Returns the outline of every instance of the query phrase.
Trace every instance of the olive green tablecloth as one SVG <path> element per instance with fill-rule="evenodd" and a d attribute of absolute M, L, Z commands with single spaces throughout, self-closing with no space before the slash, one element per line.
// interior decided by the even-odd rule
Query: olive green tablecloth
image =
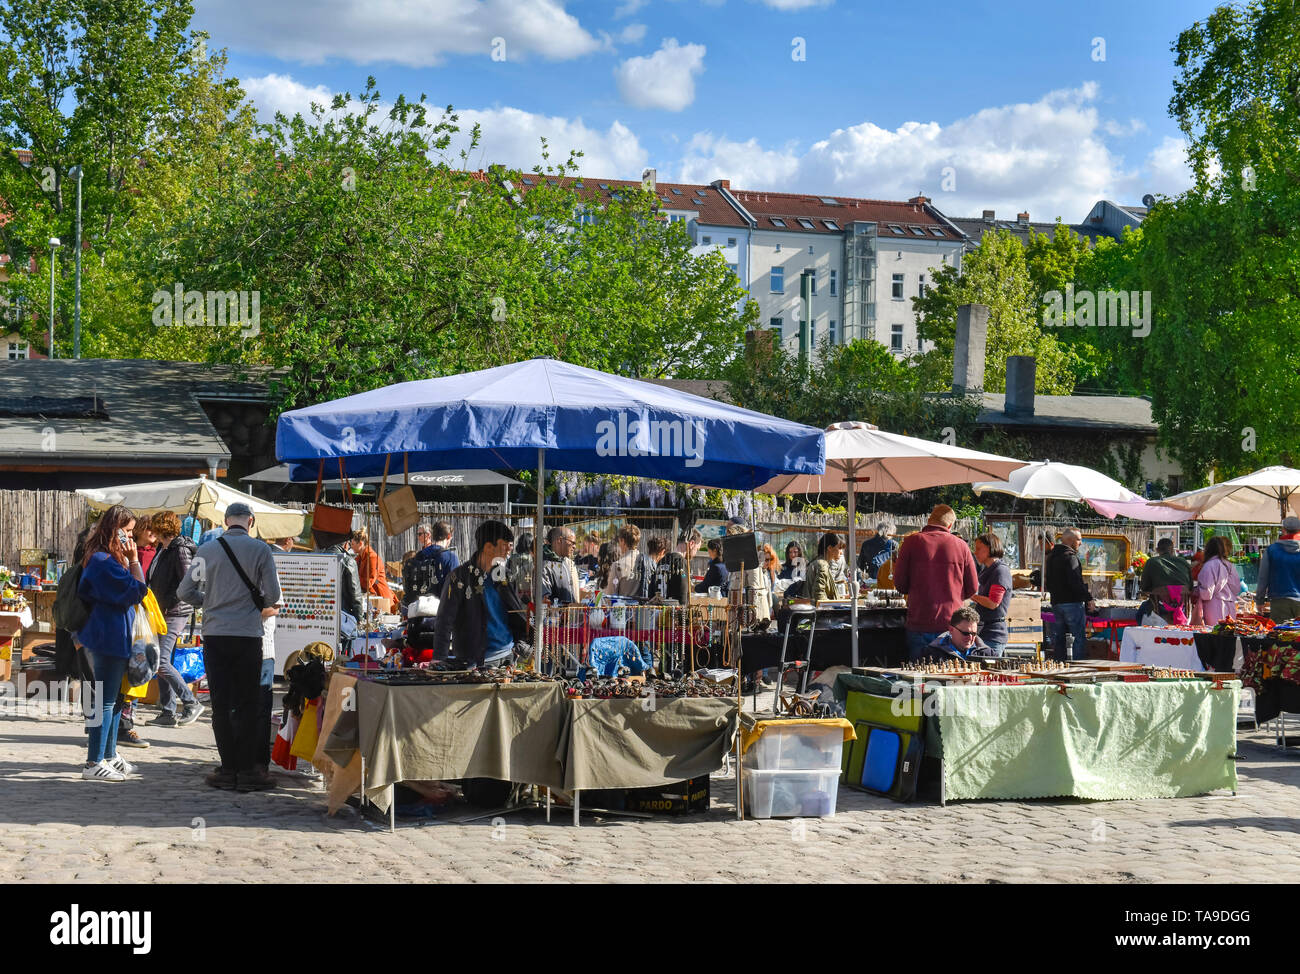
<path fill-rule="evenodd" d="M 324 749 L 330 758 L 344 767 L 359 744 L 365 763 L 366 797 L 386 811 L 392 784 L 406 780 L 452 780 L 481 777 L 562 788 L 565 775 L 555 747 L 569 718 L 569 703 L 560 684 L 393 686 L 360 679 L 356 686 L 356 711 L 342 714 Z"/>
<path fill-rule="evenodd" d="M 1204 681 L 1072 685 L 1064 696 L 1053 685 L 934 688 L 934 706 L 942 739 L 945 799 L 993 798 L 1006 799 L 1069 796 L 1103 800 L 1193 796 L 1215 789 L 1235 789 L 1236 714 L 1240 683 L 1231 682 L 1218 691 Z"/>
<path fill-rule="evenodd" d="M 707 774 L 721 766 L 737 732 L 737 701 L 731 698 L 655 699 L 653 709 L 640 699 L 569 700 L 559 684 L 392 686 L 360 679 L 354 687 L 355 705 L 343 708 L 321 751 L 344 768 L 359 749 L 364 758 L 366 798 L 387 811 L 393 784 L 406 780 L 452 780 L 480 777 L 544 785 L 558 789 L 595 789 L 655 786 Z"/>
<path fill-rule="evenodd" d="M 684 698 L 663 700 L 636 699 L 572 700 L 570 716 L 556 752 L 564 767 L 565 790 L 651 787 L 709 774 L 721 766 L 733 745 L 738 725 L 738 704 L 735 698 Z"/>

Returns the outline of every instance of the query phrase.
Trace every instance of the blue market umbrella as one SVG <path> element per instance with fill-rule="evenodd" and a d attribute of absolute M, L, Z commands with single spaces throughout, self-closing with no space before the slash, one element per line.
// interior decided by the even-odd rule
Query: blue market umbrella
<path fill-rule="evenodd" d="M 536 359 L 466 374 L 402 383 L 283 413 L 277 423 L 276 458 L 294 465 L 293 480 L 314 481 L 328 459 L 328 475 L 340 461 L 348 477 L 381 474 L 387 457 L 404 454 L 413 469 L 537 468 L 540 487 L 547 469 L 631 475 L 723 488 L 751 489 L 781 474 L 821 474 L 826 466 L 823 431 L 651 383 L 616 376 L 550 359 Z M 540 558 L 535 560 L 534 581 L 538 664 L 541 650 Z M 538 490 L 537 537 L 541 537 L 542 493 Z"/>
<path fill-rule="evenodd" d="M 533 469 L 542 450 L 549 469 L 640 476 L 715 487 L 749 490 L 782 473 L 822 474 L 824 467 L 823 431 L 644 381 L 629 379 L 549 359 L 536 359 L 472 373 L 403 383 L 287 412 L 279 418 L 276 442 L 277 459 L 298 465 L 292 476 L 295 481 L 316 480 L 319 460 L 343 458 L 348 477 L 382 474 L 386 456 L 406 454 L 411 469 Z"/>

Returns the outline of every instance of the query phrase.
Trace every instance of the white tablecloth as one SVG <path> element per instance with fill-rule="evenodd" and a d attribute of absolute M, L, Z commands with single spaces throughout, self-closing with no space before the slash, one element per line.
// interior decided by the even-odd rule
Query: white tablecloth
<path fill-rule="evenodd" d="M 1133 626 L 1124 628 L 1119 657 L 1121 662 L 1134 662 L 1148 665 L 1202 671 L 1204 667 L 1197 653 L 1192 633 L 1186 630 Z M 1168 642 L 1172 639 L 1179 642 Z"/>
<path fill-rule="evenodd" d="M 17 619 L 21 628 L 24 629 L 32 625 L 34 621 L 33 614 L 29 605 L 18 612 L 6 611 L 0 612 L 0 616 L 10 619 Z"/>

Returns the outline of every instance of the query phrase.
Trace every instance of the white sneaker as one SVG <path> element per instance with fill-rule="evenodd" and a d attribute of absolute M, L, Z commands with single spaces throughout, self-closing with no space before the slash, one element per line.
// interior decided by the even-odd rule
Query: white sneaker
<path fill-rule="evenodd" d="M 82 772 L 83 780 L 119 781 L 125 781 L 125 775 L 119 771 L 106 761 L 102 760 L 98 763 L 86 765 Z"/>
<path fill-rule="evenodd" d="M 107 763 L 114 769 L 123 775 L 128 776 L 136 773 L 136 766 L 128 762 L 119 754 L 110 759 L 107 759 Z"/>

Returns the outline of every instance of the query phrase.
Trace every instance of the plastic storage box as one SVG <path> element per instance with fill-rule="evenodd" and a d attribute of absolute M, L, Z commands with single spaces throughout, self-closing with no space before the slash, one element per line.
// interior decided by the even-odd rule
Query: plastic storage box
<path fill-rule="evenodd" d="M 840 772 L 837 768 L 817 771 L 799 770 L 743 770 L 743 779 L 745 804 L 750 816 L 758 819 L 792 817 L 832 817 L 835 813 Z"/>
<path fill-rule="evenodd" d="M 760 771 L 796 770 L 805 771 L 839 771 L 841 767 L 844 730 L 838 725 L 823 725 L 794 723 L 786 724 L 776 723 L 767 725 L 762 734 L 743 755 L 743 765 L 746 769 Z"/>

